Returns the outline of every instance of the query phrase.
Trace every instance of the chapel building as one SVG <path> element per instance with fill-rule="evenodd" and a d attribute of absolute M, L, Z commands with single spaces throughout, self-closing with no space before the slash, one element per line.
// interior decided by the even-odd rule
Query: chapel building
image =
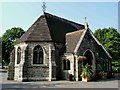
<path fill-rule="evenodd" d="M 85 21 L 85 25 L 79 24 L 75 22 L 56 16 L 49 13 L 44 12 L 44 14 L 40 16 L 28 30 L 23 34 L 19 40 L 17 40 L 13 50 L 11 53 L 10 62 L 8 72 L 8 79 L 10 80 L 23 81 L 31 81 L 46 80 L 50 81 L 55 80 L 68 80 L 68 76 L 71 74 L 73 76 L 76 81 L 81 80 L 80 73 L 81 75 L 82 70 L 82 66 L 83 66 L 88 63 L 88 64 L 92 66 L 94 73 L 93 77 L 96 77 L 99 72 L 103 71 L 109 74 L 111 74 L 111 57 L 104 47 L 102 45 L 96 38 L 90 29 L 88 24 Z M 83 62 L 83 59 L 87 59 L 85 60 Z"/>

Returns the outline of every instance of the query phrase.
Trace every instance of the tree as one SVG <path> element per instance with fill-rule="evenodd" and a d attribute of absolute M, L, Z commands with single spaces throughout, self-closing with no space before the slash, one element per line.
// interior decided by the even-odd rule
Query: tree
<path fill-rule="evenodd" d="M 7 65 L 10 61 L 10 52 L 13 50 L 15 41 L 16 39 L 21 37 L 25 32 L 22 28 L 16 27 L 18 28 L 15 27 L 7 30 L 6 31 L 3 35 L 2 38 L 2 61 L 4 61 Z"/>
<path fill-rule="evenodd" d="M 102 29 L 99 29 L 94 32 L 94 34 L 96 37 L 107 50 L 112 57 L 113 61 L 111 62 L 114 63 L 118 66 L 120 66 L 119 61 L 120 63 L 120 55 L 119 57 L 120 53 L 120 33 L 116 31 L 118 30 L 117 29 L 111 28 L 106 28 Z"/>

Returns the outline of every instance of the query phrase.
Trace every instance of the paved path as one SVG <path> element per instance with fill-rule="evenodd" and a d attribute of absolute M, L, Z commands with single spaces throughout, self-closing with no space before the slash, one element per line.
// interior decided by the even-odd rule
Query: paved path
<path fill-rule="evenodd" d="M 6 73 L 2 73 L 2 74 L 0 73 L 1 74 L 2 78 L 1 81 L 2 79 L 2 83 L 0 84 L 2 88 L 118 88 L 118 81 L 116 77 L 116 79 L 114 78 L 105 80 L 97 81 L 87 82 L 77 81 L 79 82 L 73 81 L 54 81 L 50 82 L 46 81 L 32 82 L 22 82 L 10 81 L 6 80 L 7 73 L 6 75 Z"/>

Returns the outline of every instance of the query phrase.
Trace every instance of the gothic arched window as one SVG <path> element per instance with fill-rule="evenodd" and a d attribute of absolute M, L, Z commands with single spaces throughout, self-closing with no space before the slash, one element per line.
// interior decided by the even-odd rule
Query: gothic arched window
<path fill-rule="evenodd" d="M 17 52 L 17 64 L 19 64 L 21 59 L 21 49 L 22 48 L 18 47 Z"/>
<path fill-rule="evenodd" d="M 33 53 L 33 64 L 43 64 L 43 50 L 41 46 L 39 45 L 38 45 L 34 48 Z"/>

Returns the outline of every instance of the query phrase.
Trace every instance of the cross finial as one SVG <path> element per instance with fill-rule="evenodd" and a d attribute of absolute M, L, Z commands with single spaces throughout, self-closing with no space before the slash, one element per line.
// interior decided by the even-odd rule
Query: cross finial
<path fill-rule="evenodd" d="M 45 0 L 41 3 L 43 4 L 42 7 L 44 13 L 46 10 L 46 4 Z"/>
<path fill-rule="evenodd" d="M 85 22 L 85 29 L 87 30 L 89 27 L 88 23 L 86 21 L 87 17 L 84 18 Z"/>

